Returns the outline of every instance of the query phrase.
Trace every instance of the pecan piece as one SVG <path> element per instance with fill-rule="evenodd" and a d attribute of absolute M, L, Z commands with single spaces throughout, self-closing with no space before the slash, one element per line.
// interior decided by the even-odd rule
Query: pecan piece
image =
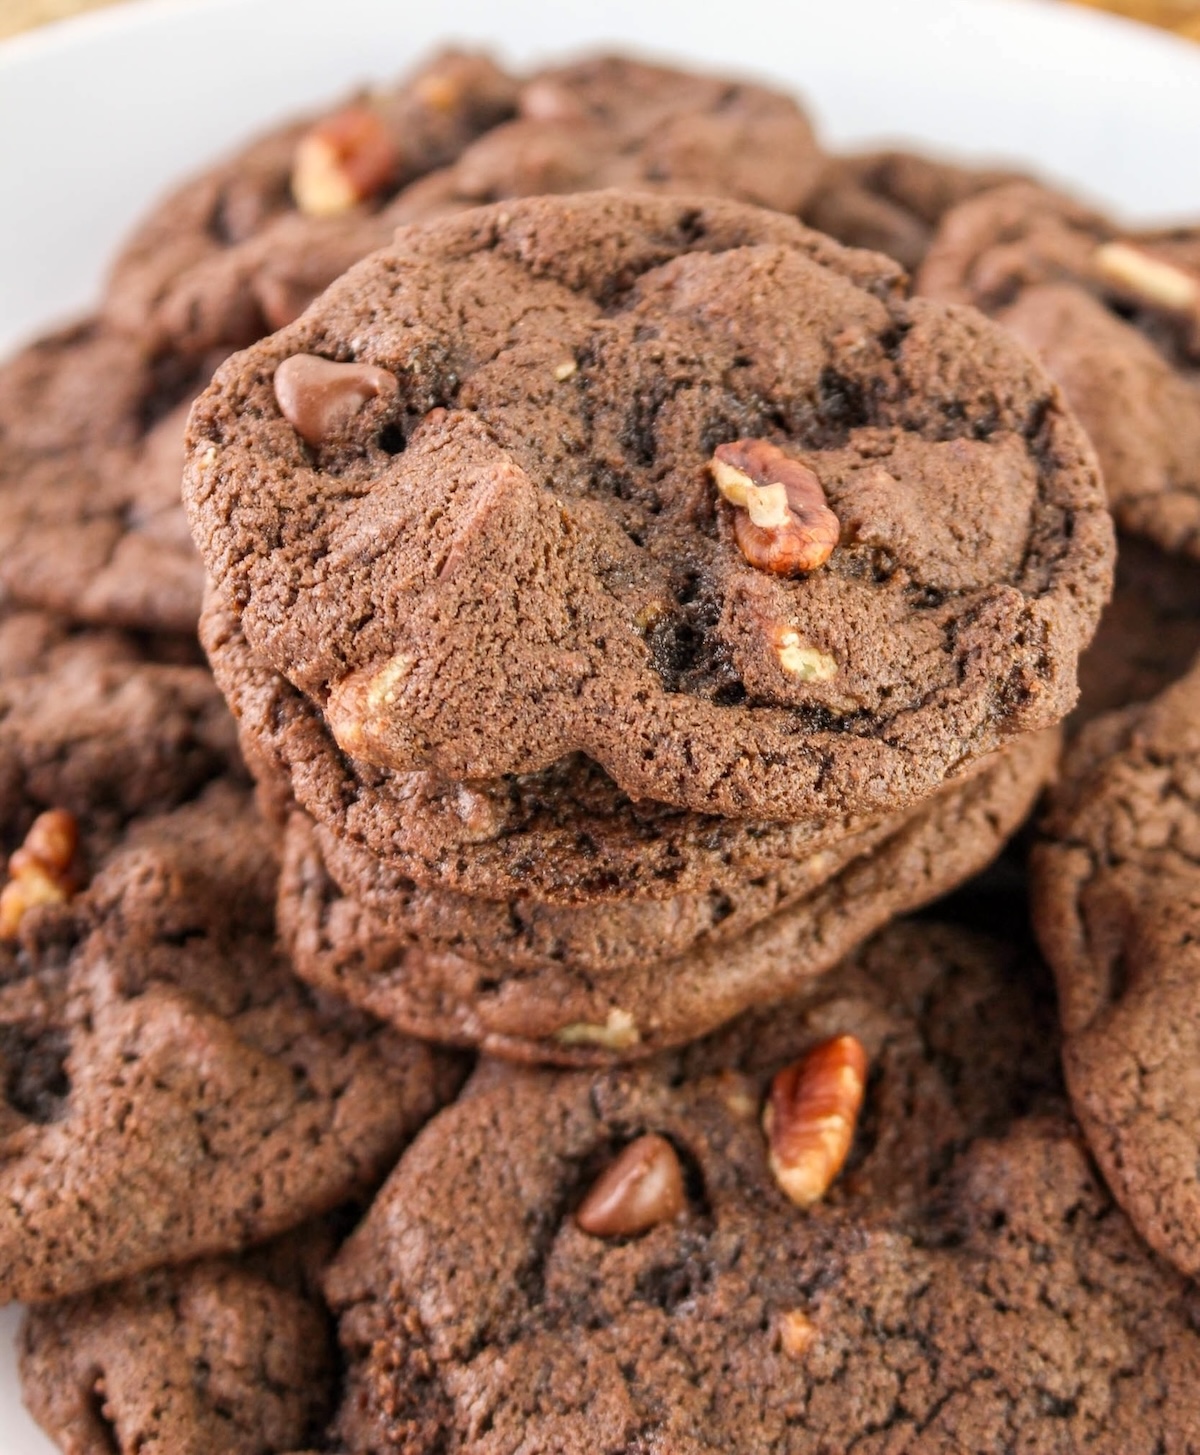
<path fill-rule="evenodd" d="M 748 564 L 779 576 L 792 577 L 815 570 L 827 561 L 838 541 L 841 527 L 836 516 L 829 508 L 819 479 L 811 469 L 763 439 L 743 439 L 717 446 L 709 466 L 721 495 L 734 509 L 733 520 L 735 539 Z"/>
<path fill-rule="evenodd" d="M 596 1181 L 576 1213 L 576 1222 L 583 1231 L 599 1237 L 635 1236 L 678 1216 L 686 1204 L 682 1173 L 677 1155 L 671 1143 L 661 1135 L 650 1133 L 642 1136 L 626 1146 L 619 1156 Z"/>
<path fill-rule="evenodd" d="M 308 216 L 320 217 L 339 215 L 385 190 L 399 170 L 400 153 L 382 118 L 364 104 L 353 104 L 317 122 L 298 143 L 292 170 L 292 192 L 299 209 Z"/>
<path fill-rule="evenodd" d="M 390 399 L 398 390 L 396 377 L 382 368 L 354 362 L 339 363 L 314 355 L 300 354 L 284 359 L 275 370 L 274 392 L 282 414 L 305 441 L 314 447 L 323 444 L 350 421 L 371 397 Z"/>
<path fill-rule="evenodd" d="M 781 1315 L 779 1321 L 779 1331 L 781 1350 L 791 1359 L 799 1361 L 809 1352 L 816 1340 L 817 1332 L 810 1319 L 801 1310 L 790 1310 Z"/>
<path fill-rule="evenodd" d="M 779 1072 L 774 1078 L 763 1114 L 771 1171 L 784 1194 L 798 1206 L 809 1206 L 822 1198 L 841 1169 L 849 1152 L 863 1099 L 868 1061 L 862 1044 L 853 1035 L 843 1035 L 818 1044 L 799 1061 Z"/>
<path fill-rule="evenodd" d="M 78 887 L 75 869 L 79 838 L 77 821 L 71 813 L 61 809 L 52 809 L 41 814 L 32 824 L 21 847 L 9 859 L 9 881 L 0 894 L 0 939 L 15 939 L 24 915 L 38 904 L 66 903 Z"/>
<path fill-rule="evenodd" d="M 1093 255 L 1094 265 L 1105 281 L 1143 304 L 1177 314 L 1195 314 L 1200 308 L 1200 277 L 1133 245 L 1121 242 L 1109 242 L 1098 247 Z"/>

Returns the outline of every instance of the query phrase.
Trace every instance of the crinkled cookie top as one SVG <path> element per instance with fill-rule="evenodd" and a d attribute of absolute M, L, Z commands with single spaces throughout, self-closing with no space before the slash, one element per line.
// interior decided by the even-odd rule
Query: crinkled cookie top
<path fill-rule="evenodd" d="M 577 749 L 599 761 L 626 792 L 709 812 L 798 820 L 911 803 L 1009 736 L 1057 721 L 1075 698 L 1075 664 L 1110 586 L 1112 533 L 1090 448 L 1050 381 L 1011 338 L 973 312 L 905 298 L 902 273 L 879 256 L 845 250 L 787 218 L 736 204 L 612 193 L 513 202 L 398 233 L 394 245 L 356 267 L 295 324 L 228 362 L 192 414 L 185 493 L 195 536 L 218 587 L 239 606 L 252 648 L 321 706 L 342 748 L 369 763 L 469 779 L 535 770 Z"/>

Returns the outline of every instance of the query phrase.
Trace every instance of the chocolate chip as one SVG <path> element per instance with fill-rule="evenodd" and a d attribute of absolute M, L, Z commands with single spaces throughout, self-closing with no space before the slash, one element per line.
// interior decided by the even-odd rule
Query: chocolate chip
<path fill-rule="evenodd" d="M 391 398 L 398 389 L 396 377 L 381 368 L 356 362 L 338 363 L 313 355 L 303 354 L 288 357 L 276 369 L 274 380 L 275 396 L 283 415 L 306 442 L 315 447 L 325 443 L 351 420 L 368 400 L 374 397 Z"/>

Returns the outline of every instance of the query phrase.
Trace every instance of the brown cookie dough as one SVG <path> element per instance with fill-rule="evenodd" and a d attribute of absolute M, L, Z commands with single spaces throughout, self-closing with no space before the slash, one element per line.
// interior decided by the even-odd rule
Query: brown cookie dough
<path fill-rule="evenodd" d="M 635 1070 L 560 1074 L 484 1066 L 466 1093 L 419 1135 L 325 1278 L 349 1368 L 335 1433 L 348 1452 L 623 1452 L 815 1454 L 819 1452 L 1089 1450 L 1121 1455 L 1188 1448 L 1200 1426 L 1200 1347 L 1195 1289 L 1147 1253 L 1097 1181 L 1056 1090 L 1055 1046 L 1041 984 L 1001 945 L 936 926 L 897 926 L 786 1009 L 748 1018 L 717 1038 Z M 815 1205 L 801 1210 L 784 1196 L 770 1168 L 759 1114 L 772 1076 L 828 1037 L 851 1033 L 870 1058 L 865 1101 L 845 1170 Z M 582 1206 L 599 1178 L 632 1142 L 650 1133 L 665 1138 L 682 1175 L 682 1207 L 664 1197 L 649 1228 L 635 1235 L 584 1232 Z"/>
<path fill-rule="evenodd" d="M 197 357 L 217 346 L 227 353 L 291 321 L 311 299 L 350 264 L 387 240 L 388 225 L 372 225 L 371 218 L 397 190 L 432 168 L 444 166 L 473 136 L 511 115 L 517 84 L 485 56 L 448 50 L 433 57 L 389 90 L 349 99 L 323 116 L 287 123 L 188 183 L 163 200 L 136 229 L 114 262 L 107 290 L 104 315 L 113 323 L 177 357 Z M 358 181 L 363 194 L 330 198 L 331 208 L 312 216 L 318 199 L 302 194 L 300 208 L 293 190 L 298 151 L 307 140 L 331 131 L 331 167 Z M 366 115 L 358 130 L 337 126 L 348 110 Z"/>
<path fill-rule="evenodd" d="M 40 612 L 12 611 L 0 617 L 0 844 L 10 849 L 21 838 L 38 812 L 51 808 L 65 809 L 84 821 L 92 844 L 107 843 L 131 817 L 164 811 L 191 798 L 212 779 L 243 776 L 233 720 L 210 675 L 201 667 L 148 661 L 149 644 L 126 632 L 70 629 L 62 621 Z"/>
<path fill-rule="evenodd" d="M 1200 1134 L 1200 674 L 1196 669 L 1155 701 L 1098 719 L 1086 727 L 1067 756 L 1032 862 L 1035 926 L 1059 986 L 1066 1080 L 1077 1115 L 1113 1194 L 1150 1245 L 1188 1274 L 1200 1273 L 1200 1180 L 1196 1151 Z"/>
<path fill-rule="evenodd" d="M 22 1396 L 37 1422 L 64 1450 L 112 1455 L 268 1455 L 315 1442 L 332 1412 L 337 1371 L 335 1344 L 316 1281 L 336 1246 L 333 1227 L 327 1222 L 308 1226 L 264 1248 L 239 1257 L 156 1270 L 114 1286 L 30 1310 L 20 1330 Z"/>
<path fill-rule="evenodd" d="M 199 608 L 203 574 L 180 505 L 184 426 L 192 397 L 209 376 L 207 366 L 182 369 L 153 362 L 144 341 L 92 321 L 36 344 L 0 369 L 0 588 L 10 600 L 56 611 L 76 621 L 193 633 Z"/>
<path fill-rule="evenodd" d="M 980 192 L 1017 180 L 1019 174 L 994 168 L 987 169 L 958 165 L 945 159 L 907 151 L 887 150 L 829 157 L 818 186 L 800 214 L 804 222 L 846 244 L 882 252 L 915 271 L 923 259 L 943 215 L 954 206 Z"/>
<path fill-rule="evenodd" d="M 252 649 L 319 705 L 343 749 L 370 763 L 464 779 L 537 771 L 574 750 L 595 758 L 626 792 L 704 812 L 795 820 L 889 811 L 914 802 L 1009 737 L 1057 721 L 1075 698 L 1075 664 L 1109 589 L 1112 532 L 1088 445 L 1049 382 L 1006 335 L 976 315 L 902 297 L 902 275 L 876 255 L 850 252 L 778 215 L 732 204 L 609 193 L 511 202 L 397 234 L 397 244 L 354 269 L 295 325 L 229 362 L 193 412 L 186 496 L 196 539 L 220 590 L 238 603 Z M 750 436 L 777 439 L 818 476 L 843 534 L 827 565 L 796 581 L 756 568 L 734 541 L 736 507 L 721 502 L 707 468 L 718 445 Z M 275 398 L 276 368 L 300 354 L 347 360 L 365 367 L 301 390 L 288 407 L 315 447 L 285 419 Z M 784 533 L 809 530 L 788 504 Z"/>
<path fill-rule="evenodd" d="M 408 877 L 417 885 L 499 902 L 528 898 L 559 905 L 609 904 L 621 900 L 667 900 L 686 894 L 721 896 L 754 879 L 792 871 L 788 867 L 853 834 L 869 830 L 875 818 L 844 815 L 816 825 L 732 820 L 629 799 L 598 766 L 576 755 L 535 774 L 464 785 L 428 773 L 398 774 L 354 760 L 339 749 L 317 709 L 278 674 L 258 662 L 245 640 L 237 614 L 210 591 L 202 617 L 201 635 L 219 685 L 237 717 L 241 745 L 270 816 L 284 824 L 295 803 L 369 861 L 378 861 L 380 873 Z"/>
<path fill-rule="evenodd" d="M 1148 537 L 1166 550 L 1200 556 L 1200 234 L 1196 230 L 1139 235 L 1122 232 L 1114 223 L 1056 194 L 1035 186 L 1013 186 L 979 196 L 948 214 L 919 274 L 918 290 L 936 298 L 971 303 L 989 313 L 1036 352 L 1062 388 L 1096 446 L 1113 512 L 1122 529 Z"/>
<path fill-rule="evenodd" d="M 388 1166 L 411 1134 L 458 1083 L 455 1063 L 311 992 L 297 982 L 274 946 L 274 866 L 268 839 L 242 794 L 219 785 L 195 804 L 137 824 L 71 903 L 31 910 L 20 923 L 20 943 L 3 946 L 0 973 L 0 1299 L 42 1300 L 68 1295 L 169 1262 L 233 1251 L 274 1236 L 366 1189 Z"/>
<path fill-rule="evenodd" d="M 340 893 L 323 867 L 314 837 L 298 819 L 289 834 L 279 902 L 280 929 L 298 974 L 416 1035 L 483 1048 L 506 1058 L 580 1065 L 630 1060 L 702 1035 L 749 1008 L 784 1001 L 897 915 L 932 901 L 988 864 L 1026 815 L 1057 761 L 1057 735 L 1049 733 L 1010 748 L 962 785 L 946 789 L 918 811 L 879 832 L 862 852 L 848 856 L 840 844 L 822 853 L 829 866 L 822 883 L 733 940 L 702 940 L 673 960 L 650 958 L 631 964 L 581 966 L 568 959 L 514 970 L 490 957 L 472 960 L 399 934 L 386 916 Z"/>

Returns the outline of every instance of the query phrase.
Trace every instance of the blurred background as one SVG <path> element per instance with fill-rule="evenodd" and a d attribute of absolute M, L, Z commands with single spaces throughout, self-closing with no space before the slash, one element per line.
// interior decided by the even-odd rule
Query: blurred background
<path fill-rule="evenodd" d="M 1071 0 L 1089 7 L 1123 15 L 1170 30 L 1200 42 L 1200 0 Z M 0 0 L 0 38 L 51 21 L 116 3 L 121 0 Z"/>

